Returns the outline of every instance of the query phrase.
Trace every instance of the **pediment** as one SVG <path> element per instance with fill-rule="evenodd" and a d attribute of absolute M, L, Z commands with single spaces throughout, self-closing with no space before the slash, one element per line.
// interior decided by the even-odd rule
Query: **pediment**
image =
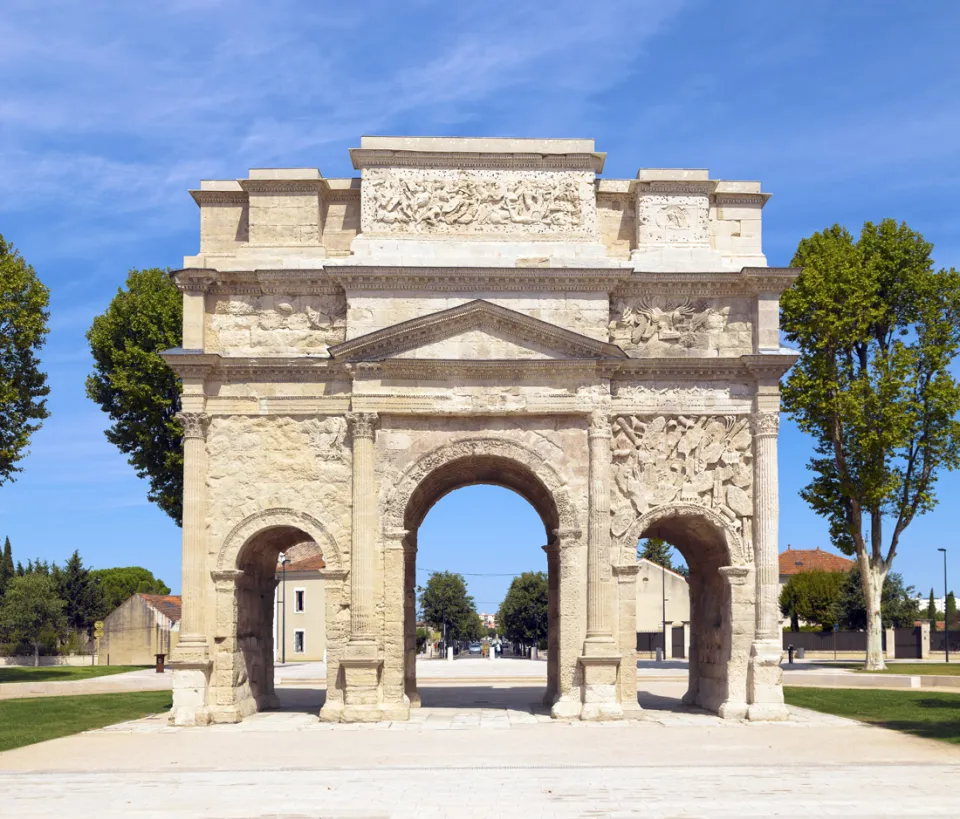
<path fill-rule="evenodd" d="M 383 361 L 387 359 L 486 361 L 521 360 L 588 360 L 623 359 L 628 357 L 618 346 L 597 340 L 484 300 L 475 300 L 459 306 L 400 323 L 328 348 L 332 357 L 343 362 Z"/>

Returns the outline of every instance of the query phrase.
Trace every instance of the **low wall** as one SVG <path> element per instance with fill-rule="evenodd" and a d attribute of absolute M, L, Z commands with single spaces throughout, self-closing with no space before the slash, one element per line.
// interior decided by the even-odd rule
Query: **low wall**
<path fill-rule="evenodd" d="M 39 666 L 88 666 L 97 664 L 95 655 L 56 655 L 54 656 L 39 656 Z M 12 656 L 0 657 L 0 666 L 34 667 L 34 657 L 29 655 Z"/>

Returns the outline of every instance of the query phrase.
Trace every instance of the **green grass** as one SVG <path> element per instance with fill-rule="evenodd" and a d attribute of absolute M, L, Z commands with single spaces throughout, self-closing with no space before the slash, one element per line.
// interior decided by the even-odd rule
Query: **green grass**
<path fill-rule="evenodd" d="M 36 667 L 0 666 L 0 683 L 63 681 L 80 680 L 123 673 L 149 667 L 150 666 L 46 666 Z"/>
<path fill-rule="evenodd" d="M 960 744 L 960 694 L 919 691 L 899 691 L 852 689 L 829 689 L 784 687 L 785 699 L 788 704 L 865 722 L 922 737 Z"/>
<path fill-rule="evenodd" d="M 960 676 L 960 662 L 942 663 L 911 663 L 897 662 L 887 664 L 887 668 L 883 671 L 872 671 L 863 673 L 915 675 L 931 675 Z M 834 668 L 847 668 L 863 672 L 863 663 L 830 663 L 821 665 Z"/>
<path fill-rule="evenodd" d="M 172 706 L 171 693 L 166 691 L 12 699 L 0 701 L 0 752 L 39 742 L 66 736 L 165 711 Z"/>

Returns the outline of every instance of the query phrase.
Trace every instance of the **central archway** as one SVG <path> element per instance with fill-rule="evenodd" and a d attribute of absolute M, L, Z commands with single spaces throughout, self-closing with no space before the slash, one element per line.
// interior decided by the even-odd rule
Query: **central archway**
<path fill-rule="evenodd" d="M 403 565 L 404 610 L 403 625 L 403 669 L 404 691 L 413 706 L 419 705 L 416 674 L 416 558 L 418 529 L 429 511 L 441 498 L 460 488 L 481 484 L 499 486 L 515 492 L 531 504 L 544 525 L 544 550 L 547 554 L 548 594 L 548 619 L 547 684 L 544 703 L 551 706 L 564 688 L 572 686 L 575 662 L 571 666 L 566 686 L 561 679 L 560 570 L 561 534 L 577 531 L 577 516 L 567 488 L 554 469 L 535 451 L 520 444 L 496 438 L 481 437 L 454 441 L 423 455 L 403 473 L 385 503 L 385 533 L 387 537 L 402 537 L 404 550 Z"/>

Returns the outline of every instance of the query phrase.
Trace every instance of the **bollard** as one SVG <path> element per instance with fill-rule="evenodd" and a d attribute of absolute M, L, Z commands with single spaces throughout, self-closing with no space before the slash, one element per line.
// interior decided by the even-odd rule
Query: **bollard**
<path fill-rule="evenodd" d="M 805 648 L 803 647 L 799 647 L 796 652 L 797 659 L 805 659 Z"/>
<path fill-rule="evenodd" d="M 156 661 L 156 665 L 155 669 L 156 673 L 164 673 L 164 668 L 165 654 L 155 654 Z"/>
<path fill-rule="evenodd" d="M 447 651 L 447 655 L 446 659 L 449 661 L 453 661 L 454 655 L 454 651 L 453 646 L 447 646 L 446 653 Z"/>
<path fill-rule="evenodd" d="M 792 644 L 788 646 L 788 663 L 792 665 L 794 661 L 794 647 Z"/>
<path fill-rule="evenodd" d="M 656 650 L 656 661 L 658 662 L 662 662 L 663 660 L 663 650 L 661 647 L 657 647 Z"/>

